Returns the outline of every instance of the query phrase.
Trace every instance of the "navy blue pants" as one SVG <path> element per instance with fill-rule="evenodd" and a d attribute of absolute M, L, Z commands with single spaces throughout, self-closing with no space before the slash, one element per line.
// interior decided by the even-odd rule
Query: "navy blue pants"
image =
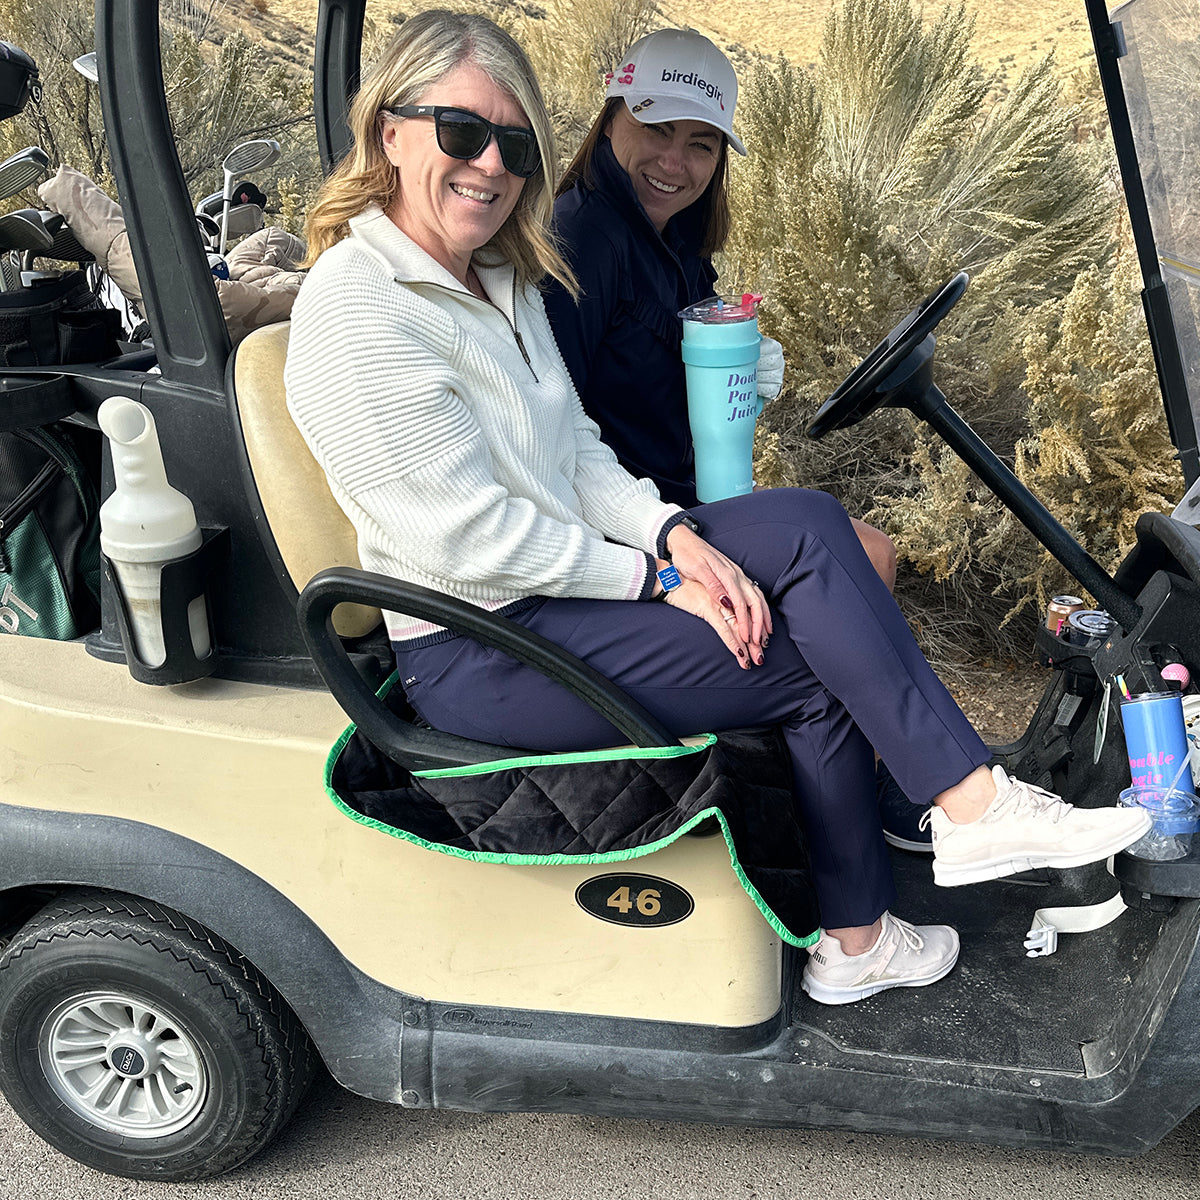
<path fill-rule="evenodd" d="M 911 800 L 923 804 L 990 760 L 989 752 L 921 654 L 900 611 L 867 557 L 841 505 L 827 494 L 797 488 L 758 492 L 693 509 L 706 537 L 760 585 L 772 609 L 774 629 L 763 665 L 745 671 L 705 621 L 663 603 L 546 598 L 512 617 L 603 672 L 678 735 L 757 725 L 780 724 L 791 757 L 796 804 L 805 824 L 823 927 L 867 926 L 895 903 L 895 889 L 877 810 L 873 747 Z M 596 748 L 625 741 L 609 723 L 559 685 L 508 657 L 463 637 L 396 654 L 401 678 L 415 710 L 437 729 L 493 743 L 554 751 Z"/>

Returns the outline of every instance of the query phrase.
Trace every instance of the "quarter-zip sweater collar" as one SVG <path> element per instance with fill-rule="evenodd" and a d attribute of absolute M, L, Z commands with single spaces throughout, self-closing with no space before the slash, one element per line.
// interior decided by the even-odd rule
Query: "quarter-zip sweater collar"
<path fill-rule="evenodd" d="M 482 301 L 447 269 L 404 234 L 380 207 L 373 205 L 349 222 L 354 237 L 389 270 L 396 282 L 416 287 L 427 286 L 442 288 L 455 293 L 469 303 L 482 304 L 488 303 L 505 317 L 518 350 L 532 371 L 532 364 L 517 322 L 517 287 L 514 267 L 507 262 L 486 267 L 476 257 L 471 263 L 489 300 Z"/>

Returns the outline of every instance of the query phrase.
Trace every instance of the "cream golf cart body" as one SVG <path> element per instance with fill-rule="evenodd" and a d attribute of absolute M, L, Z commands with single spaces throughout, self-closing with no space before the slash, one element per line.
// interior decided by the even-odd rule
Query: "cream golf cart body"
<path fill-rule="evenodd" d="M 153 335 L 157 372 L 145 356 L 57 369 L 69 382 L 67 417 L 90 443 L 103 494 L 112 488 L 111 457 L 95 426 L 98 404 L 114 394 L 142 401 L 154 414 L 171 483 L 194 501 L 205 545 L 178 569 L 180 595 L 203 589 L 218 650 L 202 662 L 182 651 L 158 669 L 131 660 L 119 593 L 106 569 L 100 627 L 70 643 L 8 636 L 0 646 L 0 1087 L 25 1121 L 64 1152 L 105 1171 L 142 1177 L 193 1179 L 239 1165 L 282 1127 L 319 1058 L 338 1083 L 364 1096 L 412 1107 L 558 1112 L 884 1131 L 1117 1153 L 1146 1151 L 1200 1102 L 1200 855 L 1152 865 L 1119 855 L 1113 867 L 1130 912 L 1047 959 L 1027 959 L 1022 941 L 1034 907 L 1101 900 L 1117 887 L 1101 866 L 933 896 L 927 859 L 897 855 L 899 883 L 917 917 L 937 913 L 964 932 L 960 967 L 939 986 L 938 1007 L 956 1018 L 932 1023 L 921 992 L 891 992 L 842 1010 L 815 1006 L 797 988 L 802 952 L 780 939 L 737 879 L 725 841 L 705 828 L 627 864 L 500 865 L 440 854 L 349 817 L 325 793 L 325 759 L 352 717 L 371 739 L 414 767 L 486 762 L 509 753 L 403 723 L 374 698 L 391 665 L 375 610 L 382 605 L 451 625 L 535 663 L 598 706 L 633 745 L 663 746 L 670 735 L 602 679 L 498 617 L 357 569 L 353 536 L 286 413 L 281 386 L 287 327 L 259 330 L 232 354 L 176 156 L 161 83 L 156 0 L 97 0 L 97 48 L 106 130 Z M 902 347 L 907 373 L 868 380 L 825 423 L 851 423 L 880 403 L 907 403 L 940 430 L 1122 624 L 1102 650 L 1055 673 L 1026 735 L 996 755 L 1023 777 L 1061 787 L 1071 800 L 1110 802 L 1125 764 L 1112 739 L 1098 765 L 1090 756 L 1100 692 L 1079 683 L 1123 671 L 1132 683 L 1155 684 L 1152 645 L 1169 641 L 1200 671 L 1200 534 L 1186 518 L 1196 493 L 1196 262 L 1180 239 L 1165 275 L 1155 248 L 1166 200 L 1150 191 L 1153 224 L 1132 194 L 1164 395 L 1191 491 L 1176 517 L 1144 518 L 1138 547 L 1111 580 L 979 443 L 932 385 L 932 337 Z M 1123 92 L 1151 67 L 1156 1 L 1133 0 L 1116 24 L 1088 3 L 1129 190 L 1157 177 L 1129 132 Z M 317 131 L 326 170 L 346 148 L 345 97 L 355 88 L 365 0 L 322 0 L 316 41 Z M 686 896 L 685 916 L 660 922 L 648 893 Z M 613 905 L 580 900 L 594 879 Z"/>

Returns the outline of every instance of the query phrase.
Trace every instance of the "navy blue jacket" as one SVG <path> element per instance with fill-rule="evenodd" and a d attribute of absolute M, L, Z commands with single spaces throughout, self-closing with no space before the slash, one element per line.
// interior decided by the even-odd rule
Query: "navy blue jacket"
<path fill-rule="evenodd" d="M 654 481 L 664 499 L 689 508 L 697 504 L 691 436 L 688 424 L 679 310 L 713 295 L 716 273 L 709 259 L 700 255 L 703 215 L 700 201 L 673 217 L 660 236 L 638 200 L 629 176 L 616 160 L 608 137 L 602 136 L 593 159 L 593 188 L 578 183 L 555 203 L 555 225 L 566 259 L 577 275 L 582 291 L 578 305 L 558 283 L 551 281 L 544 300 L 556 339 L 585 408 L 627 471 Z"/>

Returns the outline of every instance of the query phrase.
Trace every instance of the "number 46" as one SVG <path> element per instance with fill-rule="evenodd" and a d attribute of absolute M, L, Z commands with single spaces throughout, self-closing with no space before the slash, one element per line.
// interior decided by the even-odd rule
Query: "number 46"
<path fill-rule="evenodd" d="M 606 903 L 608 907 L 614 908 L 626 915 L 634 906 L 644 916 L 657 916 L 661 909 L 661 893 L 655 889 L 644 889 L 631 898 L 630 887 L 622 886 L 612 893 Z"/>

